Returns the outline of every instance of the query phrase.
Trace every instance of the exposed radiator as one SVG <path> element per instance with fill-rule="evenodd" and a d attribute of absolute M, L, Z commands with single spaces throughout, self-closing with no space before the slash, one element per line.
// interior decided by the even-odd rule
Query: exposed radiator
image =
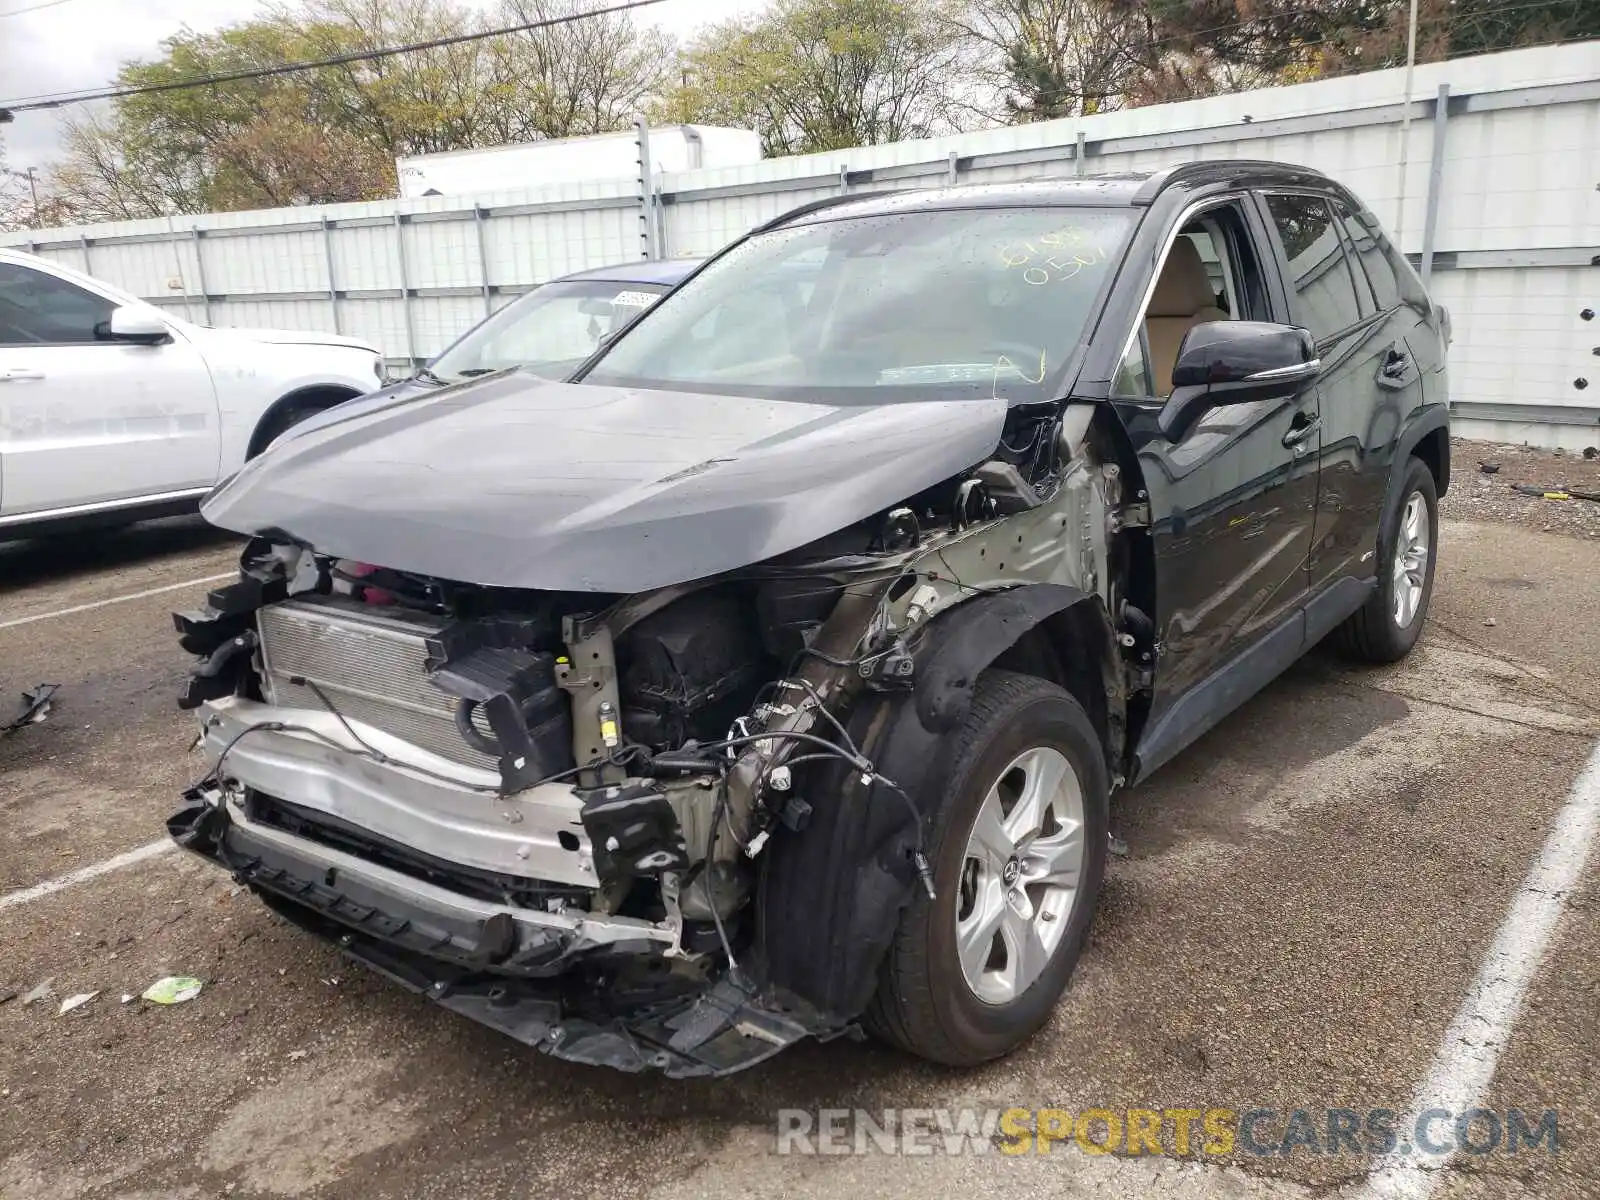
<path fill-rule="evenodd" d="M 427 676 L 425 639 L 441 625 L 421 614 L 352 611 L 333 603 L 293 600 L 263 608 L 258 615 L 266 699 L 275 705 L 325 711 L 328 707 L 308 684 L 291 682 L 293 676 L 314 682 L 345 718 L 366 724 L 463 765 L 495 770 L 496 760 L 470 747 L 454 725 L 457 700 L 434 687 Z M 479 713 L 478 726 L 489 733 Z"/>

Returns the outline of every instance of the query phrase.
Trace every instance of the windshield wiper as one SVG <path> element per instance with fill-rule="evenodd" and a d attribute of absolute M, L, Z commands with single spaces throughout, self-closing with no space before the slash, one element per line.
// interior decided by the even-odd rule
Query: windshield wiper
<path fill-rule="evenodd" d="M 423 366 L 412 376 L 413 380 L 441 386 L 446 386 L 450 382 L 441 377 L 428 366 Z"/>
<path fill-rule="evenodd" d="M 494 373 L 500 369 L 494 368 L 480 367 L 461 370 L 459 374 L 461 378 L 470 378 Z"/>

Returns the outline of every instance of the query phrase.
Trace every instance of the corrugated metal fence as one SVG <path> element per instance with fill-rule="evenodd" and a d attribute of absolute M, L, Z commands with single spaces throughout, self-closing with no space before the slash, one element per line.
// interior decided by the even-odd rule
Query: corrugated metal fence
<path fill-rule="evenodd" d="M 1577 448 L 1600 439 L 1600 293 L 1600 41 L 1462 59 L 1417 68 L 1409 107 L 1398 70 L 1102 115 L 680 174 L 519 191 L 139 221 L 2 236 L 0 241 L 57 258 L 202 323 L 313 328 L 367 337 L 395 363 L 422 361 L 512 295 L 567 272 L 631 259 L 704 255 L 798 203 L 846 192 L 1156 168 L 1187 160 L 1247 157 L 1307 163 L 1345 180 L 1386 222 L 1453 314 L 1452 389 L 1462 432 Z"/>

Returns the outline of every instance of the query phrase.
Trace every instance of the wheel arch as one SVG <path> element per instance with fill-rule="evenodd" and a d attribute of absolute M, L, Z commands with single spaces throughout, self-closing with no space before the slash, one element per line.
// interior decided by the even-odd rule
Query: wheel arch
<path fill-rule="evenodd" d="M 1408 449 L 1408 456 L 1419 458 L 1428 468 L 1434 479 L 1437 493 L 1442 498 L 1448 491 L 1451 467 L 1451 459 L 1448 426 L 1441 420 L 1420 434 Z"/>
<path fill-rule="evenodd" d="M 1442 497 L 1449 486 L 1450 469 L 1449 417 L 1445 405 L 1429 405 L 1413 411 L 1395 439 L 1393 456 L 1388 461 L 1384 496 L 1379 525 L 1380 532 L 1389 526 L 1401 500 L 1402 482 L 1412 458 L 1422 461 L 1433 477 L 1437 494 Z"/>
<path fill-rule="evenodd" d="M 361 395 L 359 391 L 344 385 L 329 383 L 320 383 L 300 387 L 276 399 L 261 415 L 252 431 L 246 454 L 247 459 L 254 458 L 264 450 L 271 440 L 275 426 L 284 414 L 292 409 L 303 407 L 312 412 L 322 411 Z"/>
<path fill-rule="evenodd" d="M 882 784 L 863 781 L 858 771 L 831 766 L 807 772 L 801 789 L 812 810 L 801 831 L 782 831 L 763 855 L 756 907 L 758 955 L 767 981 L 840 1026 L 856 1019 L 870 1002 L 883 958 L 919 878 L 911 854 L 920 841 L 913 811 L 926 831 L 931 802 L 928 792 L 948 775 L 950 731 L 967 716 L 978 677 L 996 666 L 1060 684 L 1116 737 L 1123 716 L 1115 640 L 1100 598 L 1064 585 L 1035 584 L 972 598 L 936 618 L 917 645 L 914 691 L 864 695 L 849 715 L 850 734 L 881 775 L 896 782 L 910 798 L 909 806 Z M 1107 742 L 1109 774 L 1121 774 Z"/>

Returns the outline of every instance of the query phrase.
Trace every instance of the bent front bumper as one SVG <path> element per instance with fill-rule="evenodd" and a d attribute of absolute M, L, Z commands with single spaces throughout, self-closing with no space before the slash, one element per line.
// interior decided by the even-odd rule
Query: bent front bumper
<path fill-rule="evenodd" d="M 294 924 L 336 943 L 347 955 L 436 1003 L 561 1059 L 631 1071 L 658 1069 L 673 1077 L 727 1074 L 757 1064 L 804 1036 L 837 1032 L 818 1025 L 803 1009 L 728 976 L 710 985 L 682 979 L 628 994 L 566 969 L 593 955 L 658 956 L 676 940 L 671 927 L 631 918 L 541 911 L 481 901 L 249 819 L 238 803 L 213 790 L 196 789 L 167 824 L 180 846 L 225 867 Z"/>
<path fill-rule="evenodd" d="M 214 767 L 226 756 L 227 775 L 246 787 L 359 828 L 395 845 L 427 849 L 433 857 L 467 869 L 589 888 L 598 886 L 592 844 L 581 823 L 581 801 L 567 784 L 547 784 L 507 796 L 497 795 L 498 774 L 453 763 L 376 727 L 322 710 L 302 710 L 229 696 L 201 704 L 203 750 Z"/>

